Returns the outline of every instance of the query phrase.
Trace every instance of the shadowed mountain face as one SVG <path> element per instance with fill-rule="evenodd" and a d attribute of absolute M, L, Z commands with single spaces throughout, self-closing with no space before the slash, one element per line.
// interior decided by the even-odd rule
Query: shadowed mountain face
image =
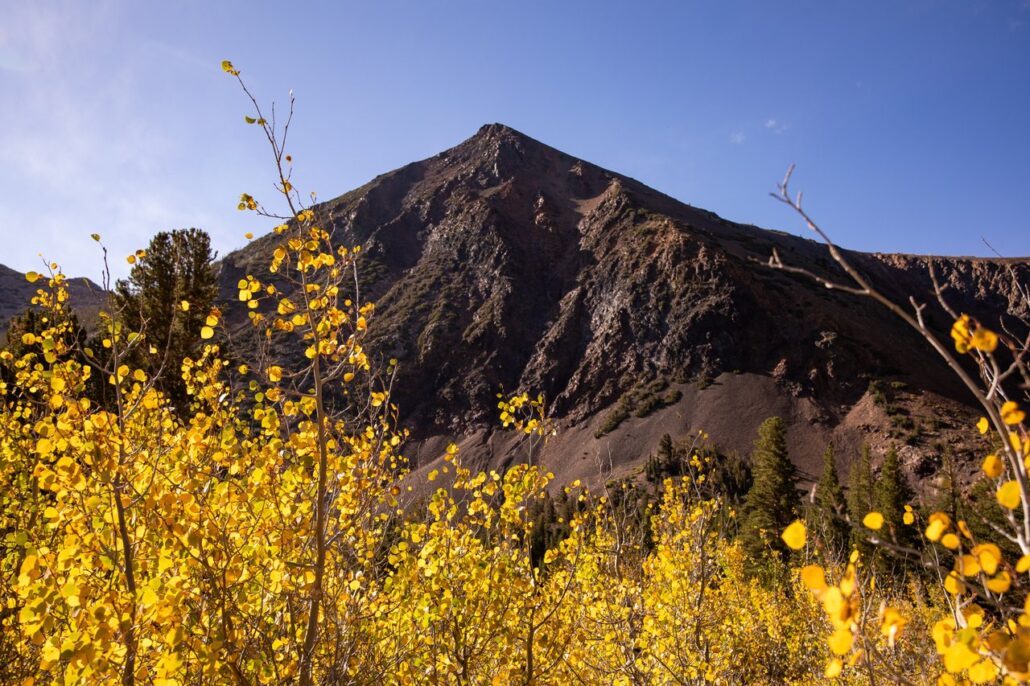
<path fill-rule="evenodd" d="M 12 318 L 25 312 L 31 305 L 31 301 L 39 288 L 45 286 L 45 281 L 40 281 L 34 284 L 28 282 L 24 274 L 0 264 L 0 345 L 6 340 L 6 332 Z M 80 323 L 88 330 L 95 328 L 97 315 L 105 298 L 105 293 L 101 287 L 86 278 L 71 278 L 66 281 L 70 300 Z"/>
<path fill-rule="evenodd" d="M 384 175 L 320 207 L 339 243 L 364 246 L 363 297 L 377 301 L 373 348 L 401 362 L 394 395 L 404 421 L 419 439 L 465 436 L 471 450 L 499 463 L 516 458 L 511 442 L 490 433 L 496 422 L 496 393 L 520 389 L 544 393 L 574 446 L 559 438 L 544 456 L 560 476 L 578 474 L 571 461 L 595 465 L 597 453 L 605 451 L 614 471 L 630 474 L 666 430 L 675 436 L 704 427 L 721 446 L 746 455 L 758 422 L 773 413 L 786 416 L 799 465 L 814 465 L 829 438 L 853 447 L 863 440 L 883 443 L 902 439 L 875 410 L 849 421 L 873 381 L 895 382 L 901 406 L 965 402 L 953 376 L 923 341 L 878 304 L 764 266 L 774 248 L 787 263 L 843 279 L 823 245 L 784 233 L 735 224 L 547 146 L 500 124 L 491 124 L 455 148 Z M 1030 282 L 1028 261 L 950 258 L 936 261 L 937 274 L 953 307 L 995 322 L 1002 313 L 1023 314 L 1014 280 Z M 847 253 L 857 267 L 898 301 L 933 299 L 926 257 Z M 271 234 L 224 258 L 221 275 L 225 300 L 233 302 L 237 279 L 249 272 L 262 277 L 277 239 Z M 951 321 L 932 303 L 925 313 L 931 325 L 945 332 Z M 630 417 L 602 434 L 620 405 Z M 230 305 L 230 316 L 243 323 L 243 309 Z M 908 468 L 930 452 L 925 444 Z M 925 432 L 911 447 L 930 441 Z M 708 416 L 718 399 L 719 416 Z"/>

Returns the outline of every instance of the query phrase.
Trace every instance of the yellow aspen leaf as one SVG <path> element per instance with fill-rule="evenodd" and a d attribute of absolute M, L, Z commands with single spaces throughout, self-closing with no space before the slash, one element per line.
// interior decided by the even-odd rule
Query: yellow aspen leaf
<path fill-rule="evenodd" d="M 200 333 L 200 337 L 206 340 L 212 338 L 214 335 L 214 331 L 212 327 L 208 326 L 202 326 Z"/>
<path fill-rule="evenodd" d="M 940 543 L 946 548 L 952 550 L 956 550 L 960 544 L 960 538 L 955 534 L 949 532 L 940 539 Z"/>
<path fill-rule="evenodd" d="M 800 550 L 805 546 L 806 540 L 806 529 L 804 524 L 799 520 L 795 520 L 782 533 L 781 538 L 788 547 L 794 550 Z"/>
<path fill-rule="evenodd" d="M 957 352 L 963 354 L 968 352 L 971 344 L 970 319 L 968 315 L 964 314 L 954 322 L 951 331 L 951 335 L 954 341 Z"/>
<path fill-rule="evenodd" d="M 959 641 L 954 641 L 947 649 L 944 654 L 944 664 L 947 671 L 953 673 L 958 673 L 967 669 L 975 663 L 979 658 L 978 654 L 971 649 L 966 644 Z"/>
<path fill-rule="evenodd" d="M 988 575 L 994 575 L 996 572 L 1002 560 L 1002 555 L 999 547 L 992 543 L 984 543 L 976 545 L 972 548 L 971 553 L 977 560 L 984 572 Z"/>
<path fill-rule="evenodd" d="M 148 586 L 143 589 L 140 601 L 144 607 L 149 607 L 155 605 L 160 599 L 153 589 Z"/>
<path fill-rule="evenodd" d="M 970 343 L 971 347 L 981 351 L 990 353 L 996 349 L 998 342 L 998 336 L 992 331 L 983 327 L 979 327 L 972 336 Z"/>
<path fill-rule="evenodd" d="M 980 573 L 981 567 L 976 557 L 972 555 L 962 555 L 957 561 L 957 572 L 966 577 L 974 576 Z"/>
<path fill-rule="evenodd" d="M 254 234 L 252 232 L 248 232 L 244 234 L 244 237 L 248 240 L 250 240 L 254 238 Z"/>
<path fill-rule="evenodd" d="M 55 645 L 49 641 L 44 646 L 42 650 L 42 659 L 40 665 L 41 669 L 48 669 L 60 660 L 60 649 Z"/>
<path fill-rule="evenodd" d="M 962 611 L 967 623 L 967 626 L 976 629 L 982 626 L 984 617 L 983 609 L 975 605 L 973 605 L 966 608 Z"/>
<path fill-rule="evenodd" d="M 993 592 L 999 594 L 1007 593 L 1011 586 L 1011 576 L 1003 569 L 998 575 L 988 580 L 986 583 L 987 588 Z"/>
<path fill-rule="evenodd" d="M 837 630 L 829 637 L 828 642 L 831 652 L 837 655 L 846 655 L 851 649 L 853 641 L 853 636 L 850 629 L 842 628 Z"/>
<path fill-rule="evenodd" d="M 180 303 L 181 310 L 185 312 L 189 311 L 190 307 L 190 303 L 188 301 L 184 300 Z"/>
<path fill-rule="evenodd" d="M 985 417 L 980 417 L 977 423 L 977 428 L 981 434 L 986 434 L 989 429 L 990 425 L 988 419 Z"/>
<path fill-rule="evenodd" d="M 267 376 L 271 382 L 277 382 L 281 381 L 282 375 L 282 371 L 281 367 L 277 366 L 270 366 L 267 371 Z"/>
<path fill-rule="evenodd" d="M 30 271 L 25 274 L 25 278 L 28 283 L 34 283 L 41 278 L 40 274 L 34 271 Z"/>
<path fill-rule="evenodd" d="M 1019 405 L 1013 401 L 1007 401 L 1002 405 L 1001 412 L 1001 417 L 1004 423 L 1008 425 L 1015 425 L 1024 421 L 1025 417 L 1025 412 L 1019 408 Z"/>
<path fill-rule="evenodd" d="M 997 491 L 996 496 L 998 503 L 1007 509 L 1012 510 L 1016 509 L 1020 505 L 1021 499 L 1021 490 L 1018 482 L 1011 480 L 1001 486 Z"/>
<path fill-rule="evenodd" d="M 828 662 L 823 673 L 825 678 L 834 678 L 840 675 L 843 668 L 843 664 L 841 660 L 836 657 Z"/>
<path fill-rule="evenodd" d="M 822 567 L 818 565 L 807 565 L 800 570 L 800 577 L 805 586 L 814 592 L 818 593 L 827 590 L 827 584 L 824 571 Z"/>
<path fill-rule="evenodd" d="M 884 523 L 884 519 L 882 514 L 874 511 L 867 514 L 863 519 L 863 525 L 872 530 L 877 530 L 881 529 Z"/>
<path fill-rule="evenodd" d="M 1022 573 L 1027 572 L 1030 568 L 1030 555 L 1023 555 L 1017 562 L 1015 566 L 1015 571 L 1018 573 Z"/>
<path fill-rule="evenodd" d="M 217 325 L 219 320 L 217 316 L 213 314 L 211 314 L 206 317 L 205 324 L 210 327 L 213 327 Z"/>
<path fill-rule="evenodd" d="M 133 265 L 136 263 L 137 259 L 135 255 L 130 255 L 126 257 L 126 260 L 128 264 Z"/>
<path fill-rule="evenodd" d="M 994 454 L 989 454 L 984 460 L 981 467 L 983 472 L 990 478 L 997 478 L 1001 476 L 1004 471 L 1004 464 L 998 456 Z"/>
<path fill-rule="evenodd" d="M 938 654 L 943 654 L 951 642 L 955 629 L 955 619 L 949 618 L 937 621 L 934 625 L 931 631 L 931 636 L 935 643 Z"/>
<path fill-rule="evenodd" d="M 958 595 L 962 593 L 965 587 L 964 582 L 959 577 L 958 573 L 954 571 L 949 573 L 944 582 L 945 590 L 952 595 Z"/>
<path fill-rule="evenodd" d="M 928 519 L 928 525 L 924 533 L 927 539 L 935 542 L 939 540 L 942 535 L 947 531 L 951 524 L 950 518 L 947 514 L 940 512 L 934 512 Z"/>
<path fill-rule="evenodd" d="M 993 661 L 985 658 L 968 668 L 968 676 L 971 682 L 975 684 L 984 684 L 994 682 L 999 673 L 997 665 Z"/>
<path fill-rule="evenodd" d="M 901 612 L 894 608 L 888 607 L 883 610 L 881 625 L 881 632 L 883 636 L 887 638 L 890 645 L 893 645 L 898 635 L 906 625 L 908 621 Z"/>
<path fill-rule="evenodd" d="M 915 521 L 915 517 L 914 512 L 908 511 L 903 514 L 903 523 L 907 525 L 912 525 Z"/>
<path fill-rule="evenodd" d="M 19 571 L 21 575 L 26 576 L 30 578 L 34 578 L 34 574 L 38 566 L 38 556 L 30 554 L 25 556 Z"/>

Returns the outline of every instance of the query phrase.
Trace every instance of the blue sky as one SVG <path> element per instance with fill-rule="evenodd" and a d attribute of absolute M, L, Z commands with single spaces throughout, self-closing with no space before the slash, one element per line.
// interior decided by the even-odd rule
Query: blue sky
<path fill-rule="evenodd" d="M 988 254 L 985 237 L 1004 255 L 1030 255 L 1030 0 L 737 1 L 623 2 L 582 1 L 476 2 L 459 0 L 308 3 L 210 2 L 30 2 L 0 1 L 0 262 L 21 270 L 39 268 L 39 253 L 64 265 L 68 274 L 98 276 L 99 254 L 88 234 L 101 233 L 112 252 L 117 275 L 128 270 L 122 259 L 160 230 L 196 225 L 209 231 L 221 254 L 243 244 L 245 231 L 264 232 L 270 225 L 234 210 L 240 192 L 271 198 L 272 162 L 257 131 L 242 122 L 248 105 L 218 63 L 231 58 L 262 101 L 284 103 L 291 88 L 299 101 L 291 145 L 300 187 L 327 200 L 381 173 L 457 144 L 484 123 L 499 121 L 572 154 L 629 175 L 685 201 L 741 222 L 801 233 L 797 220 L 767 195 L 792 161 L 808 207 L 841 244 L 857 249 L 945 254 Z"/>

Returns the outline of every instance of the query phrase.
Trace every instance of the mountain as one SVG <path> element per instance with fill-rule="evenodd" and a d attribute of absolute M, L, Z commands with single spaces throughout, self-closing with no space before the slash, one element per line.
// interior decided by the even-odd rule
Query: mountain
<path fill-rule="evenodd" d="M 27 281 L 24 274 L 0 264 L 0 337 L 5 333 L 12 318 L 24 312 L 30 305 L 32 300 L 43 281 L 33 284 Z M 100 286 L 86 278 L 71 278 L 66 281 L 70 301 L 82 325 L 89 331 L 95 325 L 97 314 L 104 299 L 104 291 Z"/>
<path fill-rule="evenodd" d="M 944 446 L 971 453 L 974 446 L 961 442 L 976 411 L 952 374 L 918 336 L 872 300 L 818 286 L 806 277 L 771 269 L 766 264 L 774 248 L 787 263 L 843 279 L 823 244 L 782 232 L 737 224 L 662 194 L 634 180 L 573 157 L 500 124 L 490 124 L 453 149 L 382 175 L 320 207 L 338 243 L 364 246 L 364 296 L 377 302 L 372 345 L 384 356 L 400 360 L 393 398 L 416 439 L 406 452 L 425 470 L 448 439 L 457 439 L 468 456 L 500 466 L 525 457 L 512 435 L 498 428 L 495 394 L 519 389 L 544 393 L 559 424 L 559 433 L 538 456 L 562 480 L 635 476 L 663 433 L 684 437 L 703 428 L 723 451 L 748 456 L 758 423 L 774 413 L 787 420 L 793 460 L 814 477 L 827 441 L 834 440 L 844 471 L 864 440 L 880 452 L 897 443 L 910 476 L 919 481 L 933 474 Z M 1030 282 L 1030 260 L 947 258 L 934 263 L 952 306 L 991 321 L 1027 314 L 1015 283 Z M 930 325 L 946 333 L 951 320 L 934 304 L 927 257 L 845 252 L 858 268 L 899 303 L 911 295 L 930 303 L 925 314 Z M 262 276 L 278 238 L 270 234 L 223 258 L 220 277 L 231 319 L 243 328 L 246 315 L 235 299 L 236 282 L 247 273 Z"/>

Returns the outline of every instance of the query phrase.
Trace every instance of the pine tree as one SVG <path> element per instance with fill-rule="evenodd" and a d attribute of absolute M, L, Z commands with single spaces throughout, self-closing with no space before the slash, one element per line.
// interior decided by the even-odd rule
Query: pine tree
<path fill-rule="evenodd" d="M 816 486 L 814 504 L 812 515 L 815 530 L 819 532 L 828 555 L 839 562 L 846 557 L 849 542 L 850 528 L 846 520 L 847 504 L 837 471 L 833 444 L 831 442 L 825 451 L 822 475 Z"/>
<path fill-rule="evenodd" d="M 753 483 L 747 495 L 745 505 L 745 520 L 742 527 L 741 537 L 745 548 L 753 558 L 761 558 L 770 548 L 782 556 L 787 552 L 779 537 L 780 532 L 797 517 L 801 508 L 797 485 L 799 480 L 796 468 L 789 458 L 786 443 L 786 430 L 784 422 L 779 417 L 770 417 L 760 427 L 752 455 Z"/>
<path fill-rule="evenodd" d="M 645 468 L 647 480 L 653 483 L 661 483 L 666 477 L 679 475 L 675 472 L 676 463 L 676 450 L 671 436 L 666 432 L 661 438 L 655 455 L 649 458 Z"/>
<path fill-rule="evenodd" d="M 179 369 L 183 358 L 194 354 L 201 340 L 200 335 L 217 293 L 217 283 L 212 263 L 215 256 L 211 249 L 209 235 L 201 229 L 191 228 L 158 233 L 151 241 L 144 255 L 138 258 L 127 280 L 120 280 L 115 287 L 115 302 L 122 324 L 130 331 L 144 331 L 146 344 L 140 347 L 133 365 L 142 369 L 155 379 L 158 389 L 168 394 L 177 408 L 183 411 L 187 401 L 184 383 Z M 183 309 L 182 302 L 189 303 L 188 309 Z"/>
<path fill-rule="evenodd" d="M 874 509 L 883 515 L 884 524 L 876 536 L 890 540 L 897 544 L 907 546 L 914 543 L 917 534 L 913 526 L 903 524 L 904 507 L 914 496 L 901 469 L 896 449 L 892 446 L 888 451 L 873 489 Z M 884 548 L 877 546 L 873 558 L 874 567 L 881 576 L 879 583 L 895 586 L 904 581 L 904 575 L 909 566 L 906 559 Z"/>
<path fill-rule="evenodd" d="M 966 507 L 960 486 L 958 474 L 954 458 L 949 448 L 943 453 L 941 467 L 934 481 L 932 497 L 927 504 L 927 511 L 932 512 L 945 512 L 952 520 L 967 519 Z"/>
<path fill-rule="evenodd" d="M 888 530 L 897 532 L 899 538 L 903 536 L 904 526 L 903 522 L 904 508 L 912 499 L 914 495 L 901 469 L 899 459 L 895 448 L 891 447 L 888 451 L 873 490 L 873 494 L 875 510 L 881 513 L 884 518 L 884 525 Z"/>
<path fill-rule="evenodd" d="M 849 484 L 847 497 L 848 511 L 853 522 L 861 522 L 864 516 L 873 510 L 873 481 L 870 450 L 868 445 L 863 444 L 859 461 L 852 466 L 849 476 Z"/>

